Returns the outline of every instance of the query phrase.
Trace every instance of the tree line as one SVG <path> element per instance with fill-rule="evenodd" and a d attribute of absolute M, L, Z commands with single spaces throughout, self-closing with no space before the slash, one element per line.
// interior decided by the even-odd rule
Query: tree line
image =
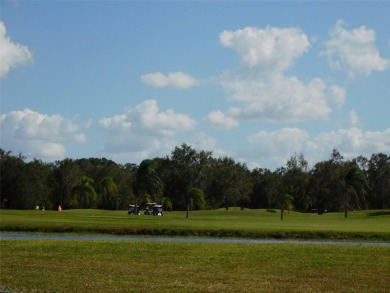
<path fill-rule="evenodd" d="M 287 161 L 285 166 L 273 170 L 258 168 L 251 170 L 244 164 L 229 157 L 214 158 L 211 151 L 198 151 L 186 144 L 174 148 L 169 156 L 145 160 L 139 164 L 118 164 L 113 161 L 103 158 L 66 159 L 52 163 L 46 163 L 36 159 L 29 161 L 22 155 L 0 149 L 0 171 L 1 201 L 3 208 L 18 209 L 32 209 L 38 206 L 48 209 L 55 209 L 59 206 L 65 209 L 72 208 L 95 208 L 117 210 L 126 209 L 129 204 L 141 205 L 147 202 L 157 202 L 163 204 L 166 210 L 185 210 L 196 209 L 230 207 L 279 209 L 283 210 L 314 211 L 321 212 L 345 211 L 357 209 L 377 209 L 390 208 L 390 156 L 382 153 L 372 154 L 370 158 L 360 156 L 351 160 L 345 160 L 337 149 L 333 150 L 328 160 L 319 161 L 311 169 L 302 153 L 294 153 Z"/>

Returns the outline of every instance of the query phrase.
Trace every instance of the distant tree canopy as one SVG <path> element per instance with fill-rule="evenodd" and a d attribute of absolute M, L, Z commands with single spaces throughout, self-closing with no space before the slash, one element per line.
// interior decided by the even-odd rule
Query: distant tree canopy
<path fill-rule="evenodd" d="M 104 158 L 93 158 L 74 160 L 69 158 L 51 163 L 46 163 L 36 159 L 29 161 L 21 154 L 16 155 L 11 152 L 0 149 L 0 187 L 1 207 L 13 209 L 32 209 L 38 206 L 48 209 L 56 209 L 60 204 L 64 209 L 76 208 L 126 209 L 129 204 L 151 201 L 163 204 L 166 208 L 176 210 L 186 210 L 190 208 L 228 208 L 232 206 L 239 206 L 243 208 L 260 208 L 305 211 L 344 211 L 356 209 L 375 209 L 390 208 L 390 156 L 382 153 L 374 154 L 369 158 L 360 156 L 351 160 L 345 160 L 338 150 L 334 149 L 328 160 L 317 162 L 310 170 L 303 154 L 295 153 L 287 160 L 286 165 L 275 170 L 259 169 L 249 170 L 245 164 L 236 161 L 230 157 L 213 158 L 211 151 L 198 151 L 186 144 L 174 148 L 170 156 L 144 160 L 139 166 L 131 163 L 119 164 Z"/>

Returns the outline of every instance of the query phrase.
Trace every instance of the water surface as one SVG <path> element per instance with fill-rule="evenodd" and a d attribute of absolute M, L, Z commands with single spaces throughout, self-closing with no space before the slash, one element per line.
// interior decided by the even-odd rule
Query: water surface
<path fill-rule="evenodd" d="M 222 238 L 182 237 L 155 237 L 125 236 L 103 235 L 67 235 L 45 234 L 12 233 L 0 233 L 0 240 L 6 239 L 21 240 L 51 240 L 74 241 L 134 241 L 157 242 L 169 242 L 192 243 L 233 243 L 256 244 L 288 244 L 335 245 L 364 246 L 390 246 L 390 242 L 368 242 L 346 241 L 308 240 L 291 240 L 285 239 L 281 240 L 273 239 L 244 239 Z"/>

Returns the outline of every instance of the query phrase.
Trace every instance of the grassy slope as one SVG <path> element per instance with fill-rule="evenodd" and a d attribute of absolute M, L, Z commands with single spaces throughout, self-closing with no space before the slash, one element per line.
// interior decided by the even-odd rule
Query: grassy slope
<path fill-rule="evenodd" d="M 330 213 L 322 215 L 291 212 L 282 222 L 279 213 L 271 213 L 264 210 L 241 210 L 237 208 L 232 208 L 228 210 L 194 211 L 190 212 L 190 218 L 186 220 L 184 212 L 166 212 L 163 217 L 147 216 L 130 216 L 124 211 L 82 210 L 66 210 L 60 213 L 56 211 L 30 211 L 0 210 L 1 231 L 23 231 L 93 233 L 129 234 L 174 235 L 227 236 L 231 237 L 272 238 L 314 238 L 351 239 L 390 240 L 390 211 L 359 211 L 349 213 L 349 218 L 345 220 L 342 213 Z"/>
<path fill-rule="evenodd" d="M 43 292 L 175 292 L 336 292 L 388 292 L 390 285 L 390 247 L 336 246 L 331 245 L 245 244 L 166 243 L 150 242 L 84 241 L 0 240 L 1 262 L 0 289 L 9 288 L 20 289 L 24 292 L 39 290 Z"/>

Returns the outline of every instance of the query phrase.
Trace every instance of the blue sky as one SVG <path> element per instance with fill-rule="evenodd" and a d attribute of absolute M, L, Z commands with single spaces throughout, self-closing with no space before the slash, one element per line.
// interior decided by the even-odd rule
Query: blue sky
<path fill-rule="evenodd" d="M 120 163 L 140 163 L 143 159 L 169 155 L 174 147 L 186 143 L 199 150 L 211 150 L 214 157 L 230 156 L 251 168 L 258 167 L 273 169 L 283 166 L 291 155 L 302 152 L 310 164 L 329 158 L 333 148 L 337 148 L 347 159 L 362 155 L 369 157 L 378 152 L 390 153 L 390 41 L 388 13 L 390 2 L 282 1 L 226 1 L 192 1 L 186 2 L 166 1 L 1 1 L 0 27 L 1 47 L 0 69 L 1 101 L 0 115 L 1 135 L 0 148 L 49 162 L 66 158 L 106 157 Z"/>

